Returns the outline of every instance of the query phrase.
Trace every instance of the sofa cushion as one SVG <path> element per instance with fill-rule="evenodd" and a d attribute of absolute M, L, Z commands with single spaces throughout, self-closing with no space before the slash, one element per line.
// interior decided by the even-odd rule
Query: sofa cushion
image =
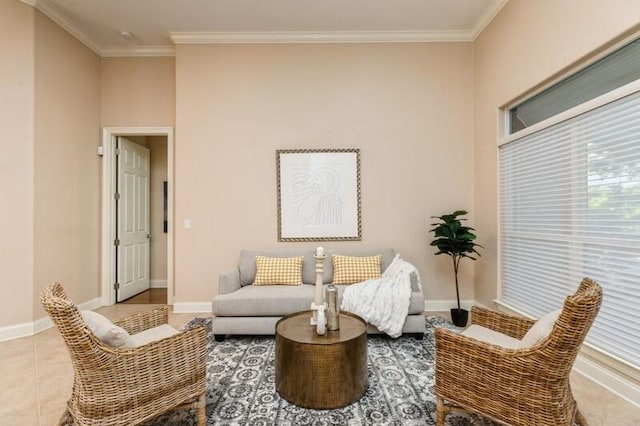
<path fill-rule="evenodd" d="M 300 311 L 309 310 L 314 297 L 315 287 L 311 285 L 293 286 L 255 286 L 250 285 L 242 288 L 232 293 L 218 295 L 213 299 L 212 311 L 215 316 L 281 316 Z M 419 292 L 412 292 L 410 302 L 408 315 L 424 314 L 424 295 Z M 349 285 L 336 285 L 338 292 L 338 306 L 340 306 L 344 290 Z M 326 289 L 328 285 L 323 285 L 323 293 Z"/>
<path fill-rule="evenodd" d="M 267 249 L 246 249 L 241 251 L 238 266 L 240 283 L 243 287 L 254 283 L 256 274 L 256 264 L 255 260 L 256 256 L 279 257 L 287 257 L 304 256 L 302 271 L 302 281 L 306 284 L 314 284 L 316 279 L 314 255 L 316 251 L 316 245 L 306 247 Z M 384 271 L 392 261 L 395 255 L 394 249 L 390 248 L 361 248 L 357 247 L 345 248 L 334 250 L 329 247 L 325 247 L 325 253 L 327 257 L 324 262 L 323 284 L 330 283 L 333 279 L 333 266 L 331 260 L 331 254 L 338 254 L 348 256 L 368 256 L 381 255 L 381 270 Z"/>
<path fill-rule="evenodd" d="M 238 267 L 239 269 L 240 285 L 246 286 L 254 283 L 256 275 L 256 256 L 277 257 L 281 258 L 303 256 L 302 274 L 302 278 L 303 283 L 311 284 L 315 282 L 315 261 L 313 257 L 315 253 L 315 248 L 301 249 L 293 248 L 291 249 L 282 249 L 260 250 L 249 249 L 241 251 Z"/>
<path fill-rule="evenodd" d="M 365 281 L 369 279 L 380 278 L 381 274 L 380 262 L 381 260 L 381 255 L 371 256 L 345 256 L 332 254 L 333 272 L 333 284 L 351 284 Z"/>
<path fill-rule="evenodd" d="M 215 316 L 281 316 L 300 311 L 308 310 L 314 296 L 314 286 L 310 285 L 292 286 L 261 286 L 247 285 L 232 293 L 218 295 L 213 299 L 212 311 Z"/>
<path fill-rule="evenodd" d="M 374 256 L 381 255 L 380 268 L 381 271 L 385 271 L 395 257 L 395 251 L 391 248 L 357 248 L 359 247 L 347 248 L 343 247 L 338 249 L 332 250 L 333 249 L 327 250 L 325 247 L 325 251 L 330 259 L 333 254 L 345 256 Z M 333 262 L 327 260 L 324 265 L 324 283 L 329 283 L 333 282 L 333 277 L 334 273 L 333 268 Z"/>
<path fill-rule="evenodd" d="M 302 285 L 302 276 L 303 256 L 280 258 L 276 257 L 256 256 L 256 272 L 255 285 Z"/>

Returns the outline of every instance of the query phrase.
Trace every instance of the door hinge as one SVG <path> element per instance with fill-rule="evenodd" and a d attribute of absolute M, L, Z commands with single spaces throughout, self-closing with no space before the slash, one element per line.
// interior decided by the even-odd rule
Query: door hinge
<path fill-rule="evenodd" d="M 115 148 L 114 150 L 114 154 L 117 155 L 121 154 L 120 153 L 120 149 L 119 148 Z"/>
<path fill-rule="evenodd" d="M 114 193 L 114 198 L 115 200 L 119 200 L 120 198 L 120 193 Z"/>
<path fill-rule="evenodd" d="M 120 240 L 119 239 L 115 239 L 114 241 L 114 245 L 117 246 L 121 245 L 120 244 Z"/>
<path fill-rule="evenodd" d="M 116 282 L 115 284 L 114 282 L 114 288 L 115 290 L 119 290 L 120 286 L 120 284 Z"/>

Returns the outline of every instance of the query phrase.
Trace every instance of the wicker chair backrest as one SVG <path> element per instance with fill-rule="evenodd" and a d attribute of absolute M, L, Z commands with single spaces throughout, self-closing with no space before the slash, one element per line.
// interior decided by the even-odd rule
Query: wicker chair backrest
<path fill-rule="evenodd" d="M 106 352 L 99 345 L 97 339 L 86 326 L 77 307 L 68 297 L 61 284 L 53 283 L 46 288 L 41 294 L 41 303 L 62 335 L 71 358 L 77 378 L 89 378 L 95 374 L 90 367 L 103 364 L 114 355 Z"/>
<path fill-rule="evenodd" d="M 550 373 L 554 370 L 558 377 L 564 377 L 572 367 L 579 350 L 587 335 L 599 311 L 602 301 L 602 289 L 599 284 L 588 278 L 584 278 L 576 292 L 565 299 L 562 311 L 550 335 L 541 345 L 541 355 L 549 361 Z"/>

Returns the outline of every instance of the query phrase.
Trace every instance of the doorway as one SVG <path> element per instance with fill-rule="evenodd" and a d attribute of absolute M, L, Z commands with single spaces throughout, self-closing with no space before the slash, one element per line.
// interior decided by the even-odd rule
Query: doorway
<path fill-rule="evenodd" d="M 114 161 L 115 165 L 116 189 L 114 194 L 115 204 L 114 212 L 116 220 L 116 233 L 114 241 L 116 282 L 114 286 L 117 302 L 122 302 L 150 289 L 151 260 L 150 251 L 152 231 L 150 226 L 152 213 L 151 198 L 151 150 L 147 147 L 146 136 L 137 137 L 117 136 Z"/>
<path fill-rule="evenodd" d="M 173 128 L 139 127 L 103 128 L 102 243 L 101 304 L 107 306 L 120 302 L 129 303 L 160 303 L 173 304 L 173 225 L 172 221 L 173 201 Z M 146 225 L 144 220 L 145 200 L 136 198 L 142 193 L 140 187 L 146 178 L 117 155 L 127 151 L 130 164 L 134 157 L 140 165 L 144 160 L 143 152 L 148 150 L 150 160 L 148 168 L 149 199 L 146 207 L 149 213 Z M 126 293 L 122 291 L 125 285 L 135 289 Z M 129 167 L 124 175 L 122 167 Z M 131 237 L 126 246 L 126 237 Z M 142 293 L 135 295 L 142 289 Z"/>

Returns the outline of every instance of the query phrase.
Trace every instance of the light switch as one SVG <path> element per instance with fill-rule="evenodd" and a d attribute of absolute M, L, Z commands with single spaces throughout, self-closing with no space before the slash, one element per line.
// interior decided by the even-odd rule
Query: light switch
<path fill-rule="evenodd" d="M 185 219 L 184 222 L 184 229 L 191 229 L 191 220 L 189 219 Z"/>

